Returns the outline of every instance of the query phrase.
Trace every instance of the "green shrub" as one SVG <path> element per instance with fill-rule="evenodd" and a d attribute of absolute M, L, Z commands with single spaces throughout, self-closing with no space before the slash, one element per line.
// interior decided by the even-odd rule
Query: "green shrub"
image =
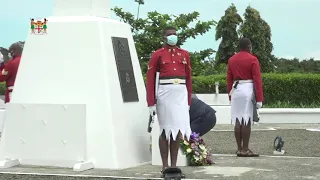
<path fill-rule="evenodd" d="M 265 104 L 276 104 L 279 102 L 284 102 L 289 103 L 294 106 L 295 105 L 299 106 L 302 104 L 320 104 L 320 93 L 318 88 L 320 84 L 320 74 L 263 74 L 262 78 L 263 78 L 264 95 L 265 99 Z M 219 93 L 227 93 L 226 80 L 226 75 L 213 75 L 211 76 L 205 76 L 193 77 L 193 93 L 215 93 L 215 82 L 219 82 Z"/>
<path fill-rule="evenodd" d="M 315 106 L 316 104 L 320 104 L 320 94 L 319 90 L 320 82 L 320 74 L 263 74 L 262 79 L 263 77 L 264 96 L 265 100 L 264 104 L 268 106 L 269 105 L 279 104 L 279 102 L 289 104 L 293 107 L 296 106 L 301 106 L 301 104 L 308 106 L 312 104 Z M 219 82 L 219 93 L 227 93 L 226 77 L 225 73 L 220 75 L 202 76 L 193 77 L 193 93 L 206 94 L 215 93 L 215 82 Z M 0 93 L 1 95 L 5 94 L 5 83 L 0 83 Z"/>
<path fill-rule="evenodd" d="M 3 83 L 0 83 L 0 95 L 4 95 L 6 90 L 6 88 L 5 83 L 1 82 Z"/>
<path fill-rule="evenodd" d="M 193 89 L 193 93 L 204 94 L 216 93 L 215 92 L 215 82 L 219 82 L 219 93 L 227 93 L 226 75 L 211 75 L 209 76 L 201 76 L 193 77 L 193 83 L 192 87 Z"/>

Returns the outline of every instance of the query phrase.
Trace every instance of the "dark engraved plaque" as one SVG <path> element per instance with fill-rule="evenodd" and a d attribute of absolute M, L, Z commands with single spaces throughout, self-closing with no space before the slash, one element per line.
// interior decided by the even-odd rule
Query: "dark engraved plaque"
<path fill-rule="evenodd" d="M 115 58 L 117 67 L 118 75 L 120 83 L 121 90 L 122 92 L 123 102 L 138 102 L 139 100 L 134 74 L 131 57 L 127 38 L 116 37 L 112 37 L 112 40 Z"/>

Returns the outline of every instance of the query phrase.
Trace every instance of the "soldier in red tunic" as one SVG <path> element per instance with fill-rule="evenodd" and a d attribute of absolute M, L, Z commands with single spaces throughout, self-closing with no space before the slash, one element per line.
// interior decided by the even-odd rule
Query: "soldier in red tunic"
<path fill-rule="evenodd" d="M 152 55 L 148 65 L 147 80 L 147 102 L 152 116 L 157 115 L 161 134 L 159 138 L 159 145 L 163 166 L 163 170 L 168 167 L 168 152 L 170 148 L 171 163 L 171 167 L 176 167 L 177 160 L 177 156 L 179 149 L 179 134 L 184 138 L 190 139 L 191 131 L 189 117 L 189 110 L 191 102 L 192 86 L 191 73 L 190 56 L 188 52 L 176 46 L 178 38 L 177 37 L 176 28 L 172 27 L 167 27 L 163 32 L 164 41 L 166 43 L 164 47 L 155 51 Z M 157 72 L 159 72 L 159 82 L 157 85 Z"/>
<path fill-rule="evenodd" d="M 13 90 L 16 77 L 18 69 L 20 62 L 22 51 L 23 48 L 21 47 L 19 43 L 15 43 L 10 46 L 9 51 L 12 57 L 5 65 L 0 68 L 1 73 L 0 74 L 0 82 L 6 82 L 6 88 L 7 86 L 5 97 L 5 103 L 11 102 L 10 101 L 11 95 Z"/>
<path fill-rule="evenodd" d="M 240 40 L 240 47 L 241 51 L 230 58 L 228 62 L 227 78 L 228 88 L 229 95 L 231 95 L 230 99 L 231 101 L 231 115 L 233 124 L 235 124 L 235 130 L 234 128 L 236 142 L 238 147 L 237 156 L 253 157 L 260 156 L 252 152 L 249 148 L 249 142 L 251 131 L 251 127 L 253 115 L 253 108 L 262 108 L 263 94 L 262 81 L 261 77 L 260 66 L 258 59 L 250 53 L 251 51 L 251 43 L 248 38 L 244 38 Z M 256 105 L 252 102 L 254 94 L 257 102 Z"/>

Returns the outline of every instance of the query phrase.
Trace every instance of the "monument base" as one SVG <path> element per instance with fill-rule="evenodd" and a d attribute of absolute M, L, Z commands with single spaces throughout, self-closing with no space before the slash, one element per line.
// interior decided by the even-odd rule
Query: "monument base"
<path fill-rule="evenodd" d="M 8 168 L 20 165 L 20 163 L 18 159 L 13 159 L 9 160 L 6 160 L 0 161 L 0 169 Z"/>
<path fill-rule="evenodd" d="M 22 164 L 40 166 L 54 166 L 72 168 L 76 163 L 87 161 L 87 155 L 86 150 L 87 146 L 86 121 L 86 105 L 69 105 L 35 104 L 23 104 L 9 103 L 7 106 L 6 118 L 3 135 L 0 142 L 0 148 L 3 161 L 1 163 L 2 168 L 13 167 L 11 166 Z"/>
<path fill-rule="evenodd" d="M 80 172 L 92 169 L 94 168 L 94 166 L 93 162 L 81 162 L 83 163 L 78 163 L 73 166 L 73 171 L 78 172 Z M 0 169 L 10 168 L 16 166 L 20 165 L 20 161 L 18 159 L 14 159 L 12 160 L 6 160 L 0 161 Z"/>
<path fill-rule="evenodd" d="M 91 169 L 95 168 L 94 167 L 94 166 L 93 162 L 81 162 L 83 163 L 78 163 L 74 165 L 73 170 L 74 171 L 79 172 Z"/>

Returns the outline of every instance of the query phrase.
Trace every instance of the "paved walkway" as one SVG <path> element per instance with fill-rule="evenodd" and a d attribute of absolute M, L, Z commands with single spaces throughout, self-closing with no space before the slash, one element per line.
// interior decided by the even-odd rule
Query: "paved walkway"
<path fill-rule="evenodd" d="M 204 167 L 183 167 L 182 169 L 188 179 L 204 179 L 227 180 L 320 180 L 320 132 L 307 131 L 306 129 L 320 129 L 320 124 L 261 124 L 258 126 L 254 126 L 251 141 L 251 145 L 253 149 L 263 155 L 257 158 L 243 158 L 235 157 L 235 144 L 231 125 L 217 125 L 214 130 L 208 133 L 204 138 L 210 151 L 214 153 L 213 159 L 216 164 L 212 166 Z M 88 179 L 92 180 L 109 179 L 160 179 L 159 166 L 144 165 L 138 167 L 121 170 L 107 170 L 95 169 L 79 173 L 74 172 L 70 169 L 41 167 L 35 167 L 25 166 L 6 169 L 0 169 L 0 180 L 8 180 L 12 179 L 19 180 L 55 180 L 60 179 L 65 180 Z M 273 140 L 278 135 L 282 136 L 285 141 L 286 156 L 272 156 L 273 148 Z"/>
<path fill-rule="evenodd" d="M 315 180 L 320 179 L 320 158 L 282 157 L 272 157 L 264 156 L 257 158 L 240 158 L 232 156 L 214 156 L 216 164 L 212 166 L 204 167 L 186 167 L 182 168 L 188 179 L 204 179 L 227 180 L 303 180 L 301 179 Z M 85 179 L 135 179 L 159 179 L 159 171 L 160 167 L 148 165 L 144 165 L 138 167 L 121 170 L 102 170 L 96 169 L 78 173 L 74 172 L 70 169 L 51 168 L 31 167 L 16 167 L 0 171 L 0 179 L 7 180 L 13 179 L 22 180 L 51 180 L 62 179 L 66 180 Z"/>
<path fill-rule="evenodd" d="M 314 131 L 309 131 L 305 129 L 320 129 L 320 124 L 261 124 L 253 126 L 252 131 L 250 142 L 250 148 L 254 151 L 261 154 L 266 155 L 273 155 L 274 146 L 273 148 L 274 139 L 278 136 L 281 136 L 285 143 L 284 148 L 287 156 L 312 157 L 320 157 L 320 132 Z M 204 139 L 210 152 L 217 154 L 234 154 L 236 151 L 236 143 L 233 130 L 234 125 L 217 125 L 214 130 L 208 133 L 204 137 Z"/>

